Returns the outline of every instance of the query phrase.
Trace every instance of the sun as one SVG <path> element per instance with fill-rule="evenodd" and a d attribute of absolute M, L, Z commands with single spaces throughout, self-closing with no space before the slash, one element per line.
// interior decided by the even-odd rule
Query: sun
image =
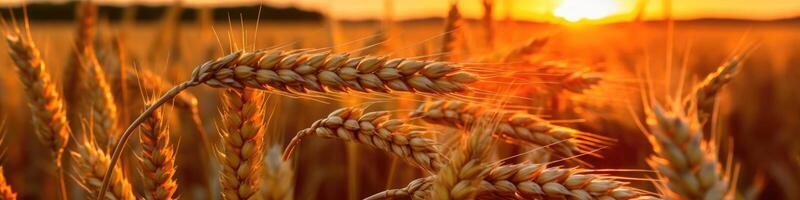
<path fill-rule="evenodd" d="M 554 11 L 555 15 L 571 22 L 575 22 L 583 20 L 597 20 L 608 16 L 617 12 L 618 4 L 613 0 L 563 0 Z"/>

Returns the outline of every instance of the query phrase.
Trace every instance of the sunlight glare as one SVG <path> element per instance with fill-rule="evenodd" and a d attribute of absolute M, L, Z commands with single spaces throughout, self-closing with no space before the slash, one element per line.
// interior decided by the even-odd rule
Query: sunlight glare
<path fill-rule="evenodd" d="M 554 10 L 554 14 L 559 17 L 563 18 L 571 22 L 575 22 L 586 19 L 593 20 L 601 19 L 617 12 L 618 6 L 617 2 L 613 0 L 563 0 L 559 6 Z"/>

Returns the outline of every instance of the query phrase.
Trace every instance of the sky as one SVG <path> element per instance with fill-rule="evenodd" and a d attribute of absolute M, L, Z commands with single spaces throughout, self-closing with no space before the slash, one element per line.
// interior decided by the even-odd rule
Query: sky
<path fill-rule="evenodd" d="M 451 0 L 183 0 L 186 5 L 193 6 L 212 5 L 221 3 L 230 5 L 263 3 L 281 6 L 294 6 L 326 12 L 339 19 L 354 19 L 383 18 L 385 14 L 385 2 L 393 2 L 393 12 L 391 16 L 395 19 L 403 19 L 444 16 Z M 800 0 L 671 0 L 673 6 L 672 11 L 675 19 L 719 18 L 730 18 L 763 20 L 776 19 L 800 16 Z M 565 0 L 495 0 L 496 4 L 495 19 L 503 19 L 510 15 L 516 19 L 544 21 L 555 20 L 550 13 Z M 610 0 L 617 4 L 617 8 L 613 18 L 620 20 L 633 19 L 633 11 L 638 0 Z M 482 12 L 481 0 L 459 0 L 459 7 L 463 15 L 467 17 L 480 17 Z M 663 18 L 663 0 L 642 0 L 647 2 L 644 18 L 649 19 Z M 139 3 L 162 4 L 173 2 L 175 0 L 94 0 L 101 3 L 124 4 L 135 2 Z M 0 4 L 13 4 L 25 1 L 66 1 L 64 0 L 0 0 Z"/>

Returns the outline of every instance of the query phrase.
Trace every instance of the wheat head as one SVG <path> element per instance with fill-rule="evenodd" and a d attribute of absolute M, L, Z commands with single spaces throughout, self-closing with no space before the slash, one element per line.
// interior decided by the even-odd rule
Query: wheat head
<path fill-rule="evenodd" d="M 702 82 L 695 86 L 694 93 L 699 118 L 700 122 L 707 121 L 712 112 L 719 92 L 734 76 L 738 70 L 738 68 L 741 64 L 742 56 L 735 56 L 719 67 L 718 67 L 716 71 L 706 76 L 706 77 Z"/>
<path fill-rule="evenodd" d="M 280 145 L 274 145 L 267 150 L 264 161 L 264 167 L 261 174 L 262 178 L 261 191 L 265 197 L 266 200 L 290 200 L 294 199 L 294 171 L 290 162 L 281 159 L 282 149 Z"/>
<path fill-rule="evenodd" d="M 390 112 L 381 111 L 364 113 L 364 109 L 353 107 L 345 107 L 330 113 L 326 118 L 315 121 L 310 127 L 302 130 L 291 140 L 284 153 L 284 159 L 288 159 L 294 149 L 305 137 L 312 136 L 335 139 L 364 144 L 393 154 L 423 169 L 430 171 L 437 171 L 444 165 L 438 148 L 434 141 L 423 136 L 430 134 L 423 128 L 407 125 L 404 120 L 390 119 Z"/>
<path fill-rule="evenodd" d="M 156 112 L 144 122 L 140 130 L 140 139 L 142 150 L 140 161 L 141 172 L 144 177 L 143 184 L 145 191 L 144 198 L 150 200 L 165 200 L 172 199 L 177 188 L 177 184 L 173 177 L 175 173 L 175 155 L 173 147 L 170 143 L 169 131 L 164 121 L 163 121 L 161 112 Z"/>
<path fill-rule="evenodd" d="M 466 142 L 459 150 L 453 152 L 449 164 L 437 172 L 432 188 L 431 198 L 438 200 L 461 199 L 474 199 L 479 190 L 481 181 L 486 177 L 492 166 L 487 163 L 487 158 L 493 142 L 491 139 L 492 129 L 483 125 L 479 125 L 471 130 Z"/>
<path fill-rule="evenodd" d="M 411 117 L 419 117 L 430 123 L 448 126 L 458 128 L 463 128 L 472 127 L 478 119 L 491 115 L 497 115 L 498 124 L 492 135 L 506 139 L 503 141 L 514 143 L 523 142 L 540 146 L 545 146 L 549 145 L 555 152 L 562 156 L 571 156 L 575 154 L 601 146 L 609 145 L 614 140 L 604 137 L 582 132 L 577 130 L 552 124 L 545 120 L 532 115 L 518 112 L 500 110 L 496 111 L 481 105 L 457 101 L 448 101 L 442 100 L 422 105 L 416 110 L 411 113 Z"/>
<path fill-rule="evenodd" d="M 91 82 L 92 86 L 87 88 L 89 93 L 88 99 L 91 109 L 89 116 L 82 116 L 91 119 L 91 125 L 92 131 L 98 139 L 98 143 L 104 146 L 114 146 L 117 141 L 119 132 L 118 121 L 118 109 L 109 85 L 102 67 L 96 58 L 93 54 L 81 56 L 81 63 L 88 71 L 87 76 L 87 80 Z"/>
<path fill-rule="evenodd" d="M 81 185 L 93 198 L 97 198 L 104 176 L 105 170 L 109 169 L 110 163 L 108 156 L 90 135 L 85 137 L 77 144 L 75 149 L 71 152 L 75 171 L 74 177 Z M 112 184 L 110 193 L 105 193 L 102 199 L 122 199 L 131 200 L 135 199 L 132 190 L 131 185 L 122 173 L 122 168 L 118 166 L 111 169 L 117 171 L 109 179 Z"/>
<path fill-rule="evenodd" d="M 222 127 L 220 133 L 223 140 L 222 148 L 218 150 L 218 157 L 222 164 L 222 171 L 220 175 L 220 182 L 222 186 L 222 191 L 224 199 L 249 199 L 258 197 L 259 193 L 259 183 L 261 168 L 263 157 L 263 125 L 263 96 L 258 91 L 229 89 L 225 91 L 225 107 L 223 111 L 223 116 Z"/>
<path fill-rule="evenodd" d="M 574 199 L 587 200 L 594 199 L 613 200 L 618 199 L 623 200 L 635 199 L 639 200 L 660 198 L 648 195 L 645 191 L 627 186 L 628 183 L 619 181 L 612 177 L 590 173 L 593 171 L 574 168 L 548 167 L 544 164 L 511 164 L 491 167 L 490 171 L 486 177 L 481 180 L 476 199 L 550 199 L 554 200 L 567 199 Z M 371 196 L 365 199 L 372 200 L 410 197 L 414 199 L 426 199 L 425 195 L 429 193 L 431 182 L 435 181 L 436 177 L 432 176 L 414 180 L 404 188 L 388 190 Z"/>
<path fill-rule="evenodd" d="M 649 130 L 648 138 L 654 147 L 654 153 L 647 163 L 662 176 L 668 189 L 668 196 L 674 199 L 702 199 L 711 200 L 731 198 L 729 188 L 731 184 L 728 178 L 723 173 L 717 155 L 717 150 L 715 144 L 704 139 L 702 127 L 694 116 L 686 116 L 679 109 L 668 112 L 658 105 L 654 105 L 647 113 L 647 123 Z"/>

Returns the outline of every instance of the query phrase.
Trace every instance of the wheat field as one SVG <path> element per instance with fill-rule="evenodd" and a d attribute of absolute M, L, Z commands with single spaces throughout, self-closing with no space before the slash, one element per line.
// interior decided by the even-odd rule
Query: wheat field
<path fill-rule="evenodd" d="M 260 18 L 258 9 L 227 10 L 221 16 L 219 10 L 172 5 L 154 19 L 136 19 L 134 9 L 123 8 L 120 18 L 92 2 L 65 3 L 73 15 L 60 20 L 41 19 L 40 9 L 17 7 L 2 10 L 2 32 L 7 48 L 0 48 L 1 84 L 0 199 L 521 199 L 800 199 L 800 78 L 800 20 L 751 21 L 719 20 L 638 21 L 585 25 L 569 25 L 489 18 L 466 18 L 459 13 L 458 4 L 450 4 L 440 19 L 349 21 L 326 16 L 310 20 Z M 494 0 L 484 0 L 482 5 L 491 13 Z"/>

